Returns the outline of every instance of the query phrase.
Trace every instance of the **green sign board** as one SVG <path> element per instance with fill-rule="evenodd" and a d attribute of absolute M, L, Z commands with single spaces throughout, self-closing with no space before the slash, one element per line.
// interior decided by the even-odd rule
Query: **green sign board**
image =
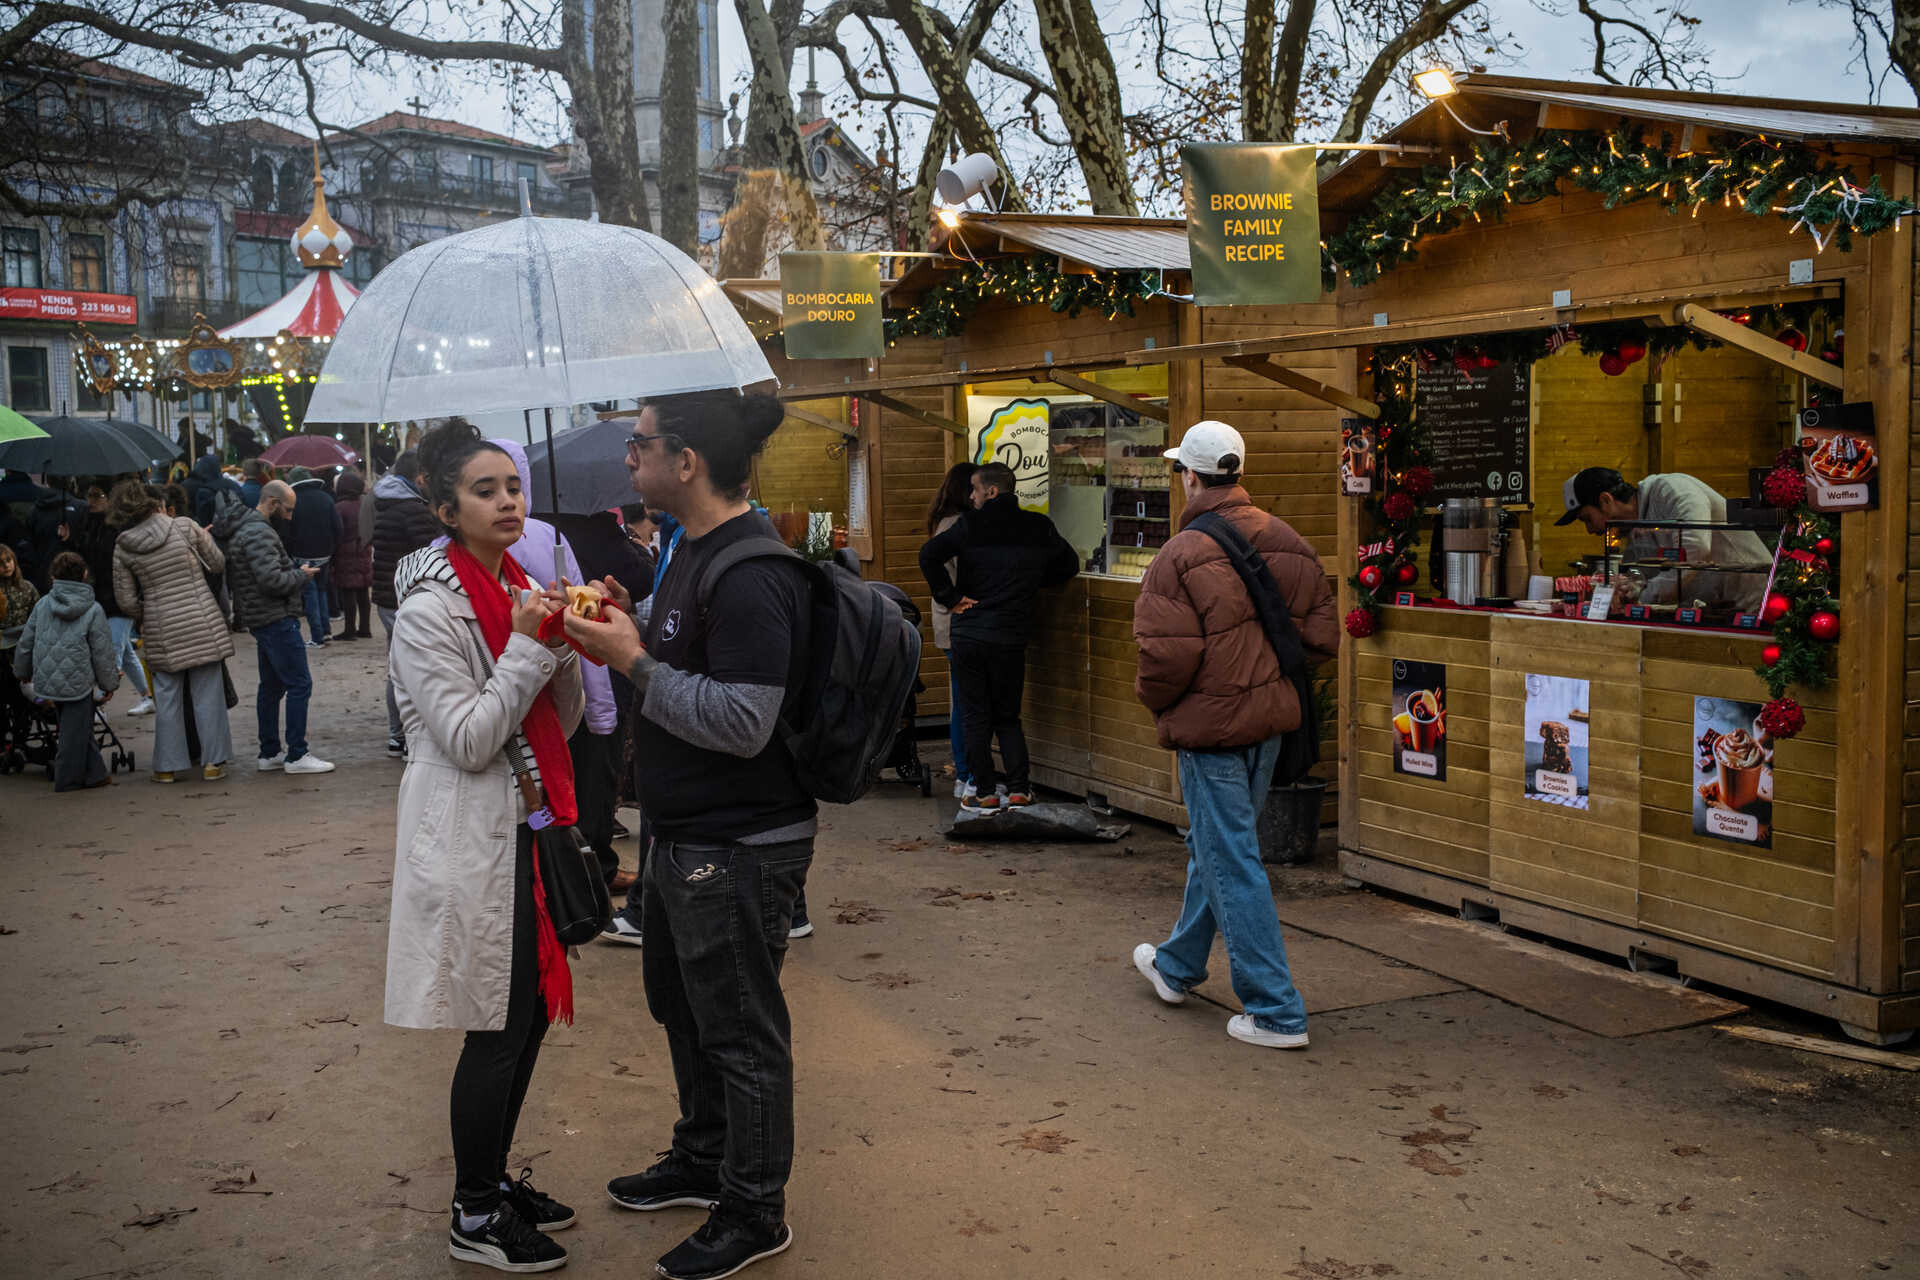
<path fill-rule="evenodd" d="M 879 255 L 824 252 L 791 252 L 780 255 L 780 275 L 786 355 L 792 359 L 879 358 L 886 352 L 882 319 Z"/>
<path fill-rule="evenodd" d="M 1316 301 L 1322 296 L 1320 235 L 1314 147 L 1284 144 L 1208 143 L 1184 145 L 1181 150 L 1185 182 L 1185 202 L 1195 304 L 1204 306 L 1289 304 Z"/>

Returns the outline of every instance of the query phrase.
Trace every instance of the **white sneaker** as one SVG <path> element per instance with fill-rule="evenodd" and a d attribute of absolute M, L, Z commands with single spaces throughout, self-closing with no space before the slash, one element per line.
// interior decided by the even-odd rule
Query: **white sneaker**
<path fill-rule="evenodd" d="M 1137 970 L 1149 981 L 1158 997 L 1166 1004 L 1178 1006 L 1185 1003 L 1187 994 L 1172 987 L 1156 967 L 1157 948 L 1152 943 L 1141 943 L 1133 950 L 1133 963 Z"/>
<path fill-rule="evenodd" d="M 257 770 L 261 772 L 276 771 L 283 769 L 286 763 L 284 750 L 270 757 L 258 757 L 257 762 Z"/>
<path fill-rule="evenodd" d="M 333 763 L 322 760 L 311 753 L 284 764 L 284 771 L 289 774 L 321 774 L 331 772 L 336 768 Z"/>
<path fill-rule="evenodd" d="M 953 790 L 953 796 L 957 799 L 963 799 L 968 793 L 971 785 L 966 781 L 962 779 L 956 779 Z"/>
<path fill-rule="evenodd" d="M 643 942 L 642 930 L 632 921 L 625 909 L 614 911 L 610 924 L 599 933 L 601 940 L 633 946 L 641 946 Z"/>
<path fill-rule="evenodd" d="M 1308 1047 L 1308 1034 L 1304 1032 L 1290 1034 L 1274 1032 L 1259 1028 L 1248 1014 L 1240 1014 L 1229 1018 L 1228 1033 L 1232 1038 L 1257 1046 L 1280 1049 L 1303 1049 Z"/>
<path fill-rule="evenodd" d="M 155 714 L 155 705 L 151 697 L 144 697 L 129 708 L 127 714 L 131 716 L 143 716 Z"/>

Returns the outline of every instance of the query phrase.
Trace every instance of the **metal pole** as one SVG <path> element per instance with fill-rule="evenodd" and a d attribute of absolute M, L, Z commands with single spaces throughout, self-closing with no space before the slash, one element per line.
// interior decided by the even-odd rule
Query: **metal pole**
<path fill-rule="evenodd" d="M 556 581 L 560 578 L 564 567 L 561 555 L 562 536 L 557 521 L 559 510 L 557 465 L 553 443 L 552 416 L 551 406 L 543 409 L 552 509 L 551 514 L 557 518 L 554 524 Z"/>

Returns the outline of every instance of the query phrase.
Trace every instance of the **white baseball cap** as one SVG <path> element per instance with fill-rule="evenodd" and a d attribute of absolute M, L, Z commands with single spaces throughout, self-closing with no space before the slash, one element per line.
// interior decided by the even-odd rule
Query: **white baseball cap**
<path fill-rule="evenodd" d="M 1233 427 L 1216 420 L 1202 420 L 1186 430 L 1177 448 L 1164 451 L 1163 456 L 1197 473 L 1208 475 L 1237 474 L 1246 464 L 1246 450 L 1243 438 Z M 1221 466 L 1221 458 L 1233 455 L 1237 462 L 1231 467 Z"/>

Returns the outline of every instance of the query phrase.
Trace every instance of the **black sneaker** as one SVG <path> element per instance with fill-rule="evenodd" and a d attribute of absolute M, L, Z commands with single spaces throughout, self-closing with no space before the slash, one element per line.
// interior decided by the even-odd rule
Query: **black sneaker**
<path fill-rule="evenodd" d="M 674 1207 L 697 1207 L 711 1210 L 717 1206 L 719 1198 L 718 1166 L 701 1167 L 671 1151 L 667 1151 L 657 1163 L 643 1172 L 614 1179 L 608 1183 L 608 1194 L 619 1207 L 641 1211 L 652 1211 Z"/>
<path fill-rule="evenodd" d="M 784 1222 L 770 1228 L 742 1221 L 715 1211 L 694 1234 L 663 1256 L 656 1265 L 656 1272 L 669 1280 L 718 1280 L 736 1273 L 753 1263 L 779 1253 L 790 1247 L 793 1237 L 790 1226 Z"/>
<path fill-rule="evenodd" d="M 564 1266 L 568 1259 L 566 1250 L 535 1229 L 519 1216 L 511 1202 L 504 1200 L 484 1222 L 472 1232 L 463 1231 L 460 1225 L 460 1207 L 454 1204 L 450 1234 L 450 1255 L 455 1259 L 478 1263 L 506 1272 L 529 1273 L 549 1271 Z"/>
<path fill-rule="evenodd" d="M 404 758 L 406 753 L 406 743 L 404 737 L 392 736 L 387 740 L 386 753 L 390 758 Z"/>
<path fill-rule="evenodd" d="M 506 1184 L 504 1195 L 523 1220 L 541 1232 L 557 1231 L 574 1225 L 577 1219 L 574 1209 L 535 1189 L 530 1180 L 530 1167 L 523 1167 L 519 1180 Z"/>

